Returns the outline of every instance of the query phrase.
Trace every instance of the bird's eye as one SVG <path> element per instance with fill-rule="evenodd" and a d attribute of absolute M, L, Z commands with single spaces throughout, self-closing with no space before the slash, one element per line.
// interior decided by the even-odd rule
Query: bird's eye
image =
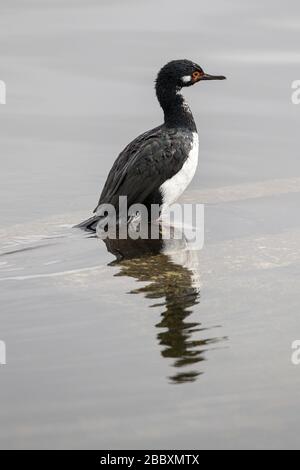
<path fill-rule="evenodd" d="M 200 78 L 203 74 L 199 71 L 194 71 L 192 75 L 193 82 L 194 81 L 196 81 L 200 79 Z"/>

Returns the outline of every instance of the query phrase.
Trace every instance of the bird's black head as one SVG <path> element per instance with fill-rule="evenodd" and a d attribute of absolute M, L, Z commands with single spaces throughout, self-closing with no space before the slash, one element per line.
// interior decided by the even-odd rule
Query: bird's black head
<path fill-rule="evenodd" d="M 157 78 L 156 83 L 156 87 L 162 86 L 165 88 L 178 88 L 187 87 L 193 85 L 198 82 L 202 81 L 213 80 L 223 80 L 227 78 L 223 76 L 215 76 L 206 74 L 200 66 L 193 62 L 188 60 L 173 60 L 164 66 L 160 71 Z"/>

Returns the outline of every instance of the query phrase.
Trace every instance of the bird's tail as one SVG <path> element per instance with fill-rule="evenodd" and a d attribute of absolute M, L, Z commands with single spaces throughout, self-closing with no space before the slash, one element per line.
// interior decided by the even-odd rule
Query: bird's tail
<path fill-rule="evenodd" d="M 97 227 L 99 220 L 103 217 L 96 215 L 86 220 L 75 226 L 75 228 L 79 228 L 86 231 L 92 232 L 96 232 Z"/>

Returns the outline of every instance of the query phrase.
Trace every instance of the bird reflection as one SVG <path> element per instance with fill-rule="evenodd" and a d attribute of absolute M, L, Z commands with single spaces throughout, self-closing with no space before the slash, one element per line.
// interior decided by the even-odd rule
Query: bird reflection
<path fill-rule="evenodd" d="M 201 326 L 200 322 L 190 318 L 200 300 L 200 289 L 197 265 L 197 252 L 189 251 L 187 241 L 182 233 L 180 239 L 177 232 L 176 239 L 164 240 L 160 239 L 152 240 L 133 239 L 119 240 L 104 239 L 104 241 L 109 252 L 117 258 L 112 264 L 119 267 L 118 276 L 128 276 L 148 284 L 131 291 L 132 294 L 143 294 L 147 299 L 156 300 L 151 306 L 161 308 L 161 317 L 159 322 L 155 325 L 158 330 L 157 339 L 161 348 L 161 353 L 163 357 L 174 360 L 173 365 L 177 372 L 169 376 L 170 382 L 178 384 L 194 381 L 203 373 L 199 365 L 205 358 L 205 352 L 209 344 L 216 342 L 219 338 L 204 339 L 199 338 L 206 329 Z"/>

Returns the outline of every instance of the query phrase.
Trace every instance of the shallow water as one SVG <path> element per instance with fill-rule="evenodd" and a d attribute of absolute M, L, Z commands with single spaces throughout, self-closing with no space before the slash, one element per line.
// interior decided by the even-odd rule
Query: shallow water
<path fill-rule="evenodd" d="M 290 1 L 288 10 L 281 2 L 224 2 L 214 0 L 207 4 L 191 1 L 189 19 L 184 21 L 180 1 L 140 2 L 107 2 L 49 1 L 3 2 L 0 22 L 1 79 L 8 84 L 7 106 L 0 106 L 1 148 L 0 199 L 1 212 L 0 247 L 1 338 L 7 345 L 7 366 L 0 366 L 0 447 L 10 448 L 298 448 L 300 368 L 291 364 L 292 342 L 299 338 L 299 241 L 300 163 L 297 143 L 300 108 L 291 104 L 291 81 L 298 79 L 298 2 Z M 167 59 L 186 56 L 204 65 L 208 72 L 226 74 L 229 81 L 195 87 L 186 93 L 198 124 L 201 142 L 199 171 L 182 201 L 206 203 L 204 250 L 196 252 L 184 246 L 128 248 L 131 256 L 117 263 L 112 246 L 109 252 L 104 242 L 71 228 L 91 213 L 114 157 L 134 135 L 161 122 L 161 113 L 153 97 L 152 81 L 156 71 Z"/>

